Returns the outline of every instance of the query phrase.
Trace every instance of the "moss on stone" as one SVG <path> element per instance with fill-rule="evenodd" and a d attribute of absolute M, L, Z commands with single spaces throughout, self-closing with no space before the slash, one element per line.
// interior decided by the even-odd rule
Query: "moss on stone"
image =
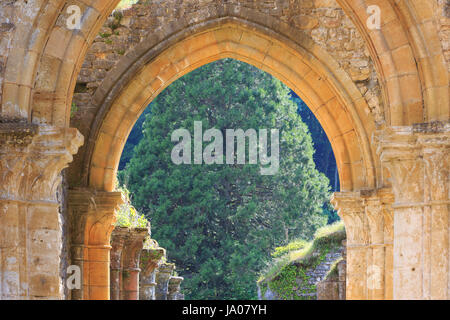
<path fill-rule="evenodd" d="M 302 249 L 293 252 L 289 252 L 283 256 L 278 258 L 265 275 L 262 275 L 258 281 L 263 296 L 263 288 L 269 288 L 279 296 L 279 298 L 287 300 L 297 300 L 312 299 L 315 297 L 316 285 L 310 283 L 310 277 L 307 273 L 308 270 L 313 270 L 319 266 L 325 259 L 328 252 L 339 250 L 346 236 L 343 222 L 339 222 L 320 229 L 317 231 L 313 240 L 305 245 Z M 338 272 L 335 262 L 334 269 L 332 275 Z"/>

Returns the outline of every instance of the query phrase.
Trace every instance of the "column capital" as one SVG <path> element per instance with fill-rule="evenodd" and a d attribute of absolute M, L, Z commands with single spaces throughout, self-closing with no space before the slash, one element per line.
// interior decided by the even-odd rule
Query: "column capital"
<path fill-rule="evenodd" d="M 391 188 L 379 188 L 381 189 L 361 190 L 360 193 L 363 200 L 369 228 L 370 241 L 371 245 L 382 245 L 386 244 L 386 232 L 392 236 L 392 208 L 391 208 L 394 198 Z M 388 242 L 392 244 L 392 241 Z"/>
<path fill-rule="evenodd" d="M 111 270 L 119 271 L 121 268 L 122 253 L 125 241 L 129 234 L 129 228 L 116 226 L 112 232 L 111 237 L 111 251 L 110 256 L 111 256 L 110 260 L 111 260 L 110 264 Z"/>
<path fill-rule="evenodd" d="M 422 205 L 427 201 L 423 186 L 441 182 L 445 183 L 445 173 L 448 168 L 448 161 L 450 141 L 450 122 L 436 122 L 417 124 L 411 126 L 391 127 L 378 131 L 375 135 L 375 140 L 378 145 L 377 150 L 383 165 L 387 167 L 391 175 L 392 181 L 393 191 L 396 197 L 396 206 L 404 206 L 408 207 L 416 205 Z"/>
<path fill-rule="evenodd" d="M 123 250 L 123 265 L 124 271 L 132 269 L 139 269 L 139 260 L 141 252 L 144 242 L 145 238 L 149 235 L 149 228 L 133 228 L 129 230 L 128 236 L 125 239 Z"/>
<path fill-rule="evenodd" d="M 161 260 L 166 254 L 166 252 L 164 248 L 157 247 L 159 248 L 143 249 L 143 251 L 142 249 L 140 262 L 141 274 L 144 277 L 148 277 L 158 266 L 158 264 Z"/>
<path fill-rule="evenodd" d="M 184 279 L 183 277 L 173 276 L 172 275 L 169 279 L 168 288 L 168 300 L 182 300 L 183 295 L 180 292 L 180 287 L 181 283 Z"/>
<path fill-rule="evenodd" d="M 367 218 L 365 213 L 364 200 L 360 192 L 335 192 L 331 200 L 332 204 L 338 212 L 338 215 L 344 220 L 347 236 L 347 240 L 348 248 L 364 246 L 368 244 L 369 239 Z"/>
<path fill-rule="evenodd" d="M 72 244 L 96 244 L 109 245 L 110 237 L 116 220 L 115 211 L 124 201 L 120 192 L 113 192 L 97 191 L 83 188 L 69 190 L 68 199 L 70 217 L 72 230 L 71 229 Z"/>
<path fill-rule="evenodd" d="M 331 203 L 338 212 L 339 215 L 344 214 L 342 215 L 353 213 L 357 213 L 363 211 L 363 200 L 360 192 L 335 192 L 332 197 L 330 201 Z"/>
<path fill-rule="evenodd" d="M 412 126 L 400 126 L 398 127 L 388 127 L 375 133 L 374 138 L 377 148 L 377 152 L 380 156 L 382 162 L 388 162 L 402 159 L 400 160 L 416 159 L 420 151 L 416 136 L 414 136 L 414 131 Z"/>
<path fill-rule="evenodd" d="M 120 205 L 124 203 L 121 192 L 116 192 L 98 191 L 86 188 L 77 188 L 69 190 L 69 205 L 74 208 L 76 208 L 79 212 L 83 212 L 85 213 L 95 211 L 105 212 L 106 211 L 108 212 L 116 210 Z"/>
<path fill-rule="evenodd" d="M 386 162 L 401 159 L 414 159 L 422 153 L 422 148 L 448 148 L 450 145 L 450 122 L 435 121 L 435 122 L 415 124 L 411 126 L 407 126 L 389 127 L 376 132 L 374 138 L 377 145 L 377 153 L 380 154 L 381 160 Z M 404 151 L 410 151 L 409 153 Z"/>
<path fill-rule="evenodd" d="M 0 169 L 3 173 L 0 177 L 0 198 L 16 201 L 36 201 L 57 202 L 57 189 L 61 182 L 61 172 L 73 159 L 73 155 L 83 143 L 83 137 L 76 128 L 62 128 L 50 126 L 24 123 L 0 123 Z"/>
<path fill-rule="evenodd" d="M 416 202 L 421 203 L 423 195 L 423 184 L 421 180 L 423 168 L 421 158 L 421 148 L 417 141 L 417 136 L 414 135 L 414 131 L 412 126 L 405 126 L 403 127 L 390 127 L 380 131 L 376 132 L 375 137 L 377 141 L 377 152 L 380 156 L 382 166 L 387 167 L 389 172 L 395 198 L 397 203 L 402 205 L 407 204 L 411 204 Z"/>
<path fill-rule="evenodd" d="M 173 263 L 160 263 L 157 269 L 158 274 L 163 275 L 168 275 L 167 278 L 169 278 L 172 273 L 175 269 L 175 264 Z"/>

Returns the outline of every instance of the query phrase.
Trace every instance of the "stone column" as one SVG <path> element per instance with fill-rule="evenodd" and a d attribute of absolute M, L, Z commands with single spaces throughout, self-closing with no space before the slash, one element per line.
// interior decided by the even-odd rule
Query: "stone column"
<path fill-rule="evenodd" d="M 394 225 L 393 299 L 448 299 L 450 283 L 449 272 L 449 220 L 448 216 L 449 198 L 449 169 L 450 123 L 436 122 L 405 127 L 398 127 L 388 128 L 377 133 L 378 143 L 378 150 L 383 166 L 387 167 L 391 176 L 393 190 L 395 197 L 395 201 L 393 205 Z"/>
<path fill-rule="evenodd" d="M 385 189 L 371 190 L 362 190 L 361 195 L 364 201 L 365 212 L 367 217 L 369 229 L 369 252 L 367 274 L 368 299 L 375 300 L 392 299 L 392 288 L 390 279 L 392 278 L 392 270 L 389 266 L 392 262 L 392 242 L 389 236 L 384 235 L 392 228 L 391 219 L 385 215 L 389 213 L 390 206 L 393 197 L 390 188 Z"/>
<path fill-rule="evenodd" d="M 111 256 L 110 271 L 110 294 L 111 300 L 120 300 L 120 292 L 122 285 L 122 277 L 123 263 L 122 256 L 123 248 L 125 241 L 129 234 L 129 228 L 125 227 L 118 227 L 116 226 L 113 231 L 111 237 L 111 251 L 110 258 Z"/>
<path fill-rule="evenodd" d="M 129 235 L 125 240 L 123 251 L 123 262 L 122 289 L 121 300 L 139 300 L 139 274 L 140 272 L 139 263 L 141 251 L 143 247 L 144 240 L 149 234 L 148 228 L 134 228 L 130 230 Z"/>
<path fill-rule="evenodd" d="M 173 276 L 169 278 L 168 289 L 168 299 L 166 300 L 184 300 L 184 295 L 180 292 L 180 288 L 181 282 L 185 279 L 182 277 L 177 277 Z"/>
<path fill-rule="evenodd" d="M 73 290 L 72 299 L 105 300 L 110 300 L 110 238 L 115 222 L 115 211 L 123 201 L 122 197 L 120 192 L 98 192 L 87 189 L 75 189 L 69 191 L 69 211 L 71 223 L 72 253 L 72 263 L 79 265 L 82 271 L 83 284 L 81 290 Z"/>
<path fill-rule="evenodd" d="M 376 194 L 368 194 L 364 199 L 365 213 L 367 217 L 369 230 L 369 242 L 367 268 L 367 298 L 371 300 L 380 300 L 384 299 L 384 235 L 383 231 L 384 225 L 384 218 L 382 213 L 381 202 Z"/>
<path fill-rule="evenodd" d="M 362 199 L 359 192 L 336 192 L 333 196 L 332 203 L 337 210 L 340 217 L 344 220 L 347 236 L 347 269 L 346 296 L 347 300 L 358 299 L 368 299 L 367 284 L 367 271 L 369 251 L 368 250 L 369 237 L 368 232 L 368 223 Z"/>
<path fill-rule="evenodd" d="M 168 283 L 174 269 L 175 269 L 175 265 L 171 263 L 163 263 L 158 266 L 158 268 L 156 274 L 156 282 L 157 284 L 155 292 L 155 299 L 158 300 L 167 300 L 168 290 Z"/>
<path fill-rule="evenodd" d="M 381 208 L 383 216 L 383 221 L 384 251 L 384 300 L 393 300 L 393 210 L 394 196 L 391 188 L 384 188 L 377 191 L 381 204 Z"/>
<path fill-rule="evenodd" d="M 165 256 L 165 249 L 161 248 L 155 248 L 153 249 L 143 249 L 141 253 L 140 262 L 140 267 L 141 271 L 140 276 L 139 291 L 140 289 L 139 300 L 155 300 L 156 274 L 156 269 L 161 259 L 161 258 Z"/>
<path fill-rule="evenodd" d="M 0 124 L 0 299 L 63 299 L 63 285 L 60 270 L 62 239 L 62 229 L 59 210 L 59 201 L 57 191 L 61 183 L 61 172 L 72 160 L 72 156 L 83 142 L 83 137 L 76 129 L 55 127 L 22 123 L 4 123 Z"/>

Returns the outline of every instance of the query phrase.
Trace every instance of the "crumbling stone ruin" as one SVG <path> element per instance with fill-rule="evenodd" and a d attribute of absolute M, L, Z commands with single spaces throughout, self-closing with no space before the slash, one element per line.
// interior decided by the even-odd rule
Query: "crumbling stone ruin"
<path fill-rule="evenodd" d="M 450 106 L 449 101 L 450 42 L 449 3 L 445 0 L 281 0 L 256 1 L 240 0 L 156 0 L 140 1 L 129 9 L 113 12 L 119 0 L 63 0 L 59 1 L 0 1 L 0 299 L 110 299 L 112 287 L 115 296 L 137 297 L 135 251 L 127 254 L 127 269 L 130 273 L 130 284 L 122 288 L 117 283 L 117 261 L 110 260 L 111 242 L 116 210 L 122 200 L 114 187 L 120 156 L 129 132 L 144 109 L 161 91 L 181 76 L 209 62 L 224 58 L 240 59 L 274 75 L 298 94 L 315 114 L 328 136 L 335 154 L 339 173 L 340 191 L 334 194 L 332 202 L 345 222 L 347 236 L 346 299 L 446 299 L 450 298 L 449 197 Z M 79 266 L 84 280 L 80 289 L 68 289 L 68 266 Z M 70 21 L 76 18 L 68 8 L 76 5 L 81 15 L 75 28 Z M 111 286 L 110 263 L 116 280 Z"/>
<path fill-rule="evenodd" d="M 175 265 L 171 263 L 166 263 L 166 251 L 158 246 L 156 241 L 148 239 L 150 232 L 148 228 L 135 228 L 119 227 L 115 226 L 111 236 L 110 294 L 112 300 L 182 300 L 185 298 L 180 291 L 180 285 L 183 280 L 182 277 L 173 276 Z M 144 241 L 151 244 L 150 248 L 144 248 Z M 172 286 L 168 285 L 170 281 L 174 282 Z"/>
<path fill-rule="evenodd" d="M 289 257 L 289 262 L 283 263 L 277 264 L 275 260 L 276 272 L 270 269 L 268 273 L 261 276 L 257 283 L 258 287 L 258 298 L 261 300 L 345 300 L 346 294 L 346 250 L 345 230 L 342 224 L 338 224 L 325 227 L 310 243 L 299 249 L 285 254 L 284 257 Z"/>

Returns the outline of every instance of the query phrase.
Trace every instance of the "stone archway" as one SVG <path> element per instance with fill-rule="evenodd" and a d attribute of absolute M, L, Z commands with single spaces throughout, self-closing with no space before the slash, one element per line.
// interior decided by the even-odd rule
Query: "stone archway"
<path fill-rule="evenodd" d="M 430 298 L 445 299 L 449 297 L 448 167 L 449 139 L 448 40 L 443 32 L 448 17 L 443 16 L 443 2 L 414 0 L 336 0 L 353 23 L 374 64 L 382 98 L 376 113 L 348 69 L 338 63 L 329 48 L 329 39 L 320 45 L 302 34 L 302 19 L 320 5 L 340 9 L 334 1 L 274 0 L 267 9 L 235 0 L 230 3 L 216 1 L 199 6 L 183 18 L 165 22 L 161 32 L 152 32 L 148 37 L 160 50 L 139 44 L 132 48 L 108 75 L 94 94 L 93 100 L 97 106 L 93 130 L 79 129 L 85 137 L 85 144 L 71 166 L 70 186 L 82 188 L 71 191 L 77 210 L 70 210 L 74 224 L 84 225 L 77 220 L 98 210 L 97 202 L 106 204 L 100 210 L 111 217 L 119 199 L 110 193 L 116 162 L 125 139 L 140 109 L 151 97 L 178 76 L 204 63 L 222 57 L 235 57 L 267 70 L 293 88 L 313 109 L 333 142 L 344 191 L 335 195 L 334 202 L 345 222 L 350 241 L 348 298 Z M 0 50 L 1 110 L 0 208 L 2 276 L 1 298 L 62 297 L 61 278 L 56 276 L 59 272 L 61 228 L 58 210 L 69 198 L 58 190 L 61 171 L 72 159 L 83 139 L 77 130 L 69 129 L 71 101 L 78 74 L 91 44 L 104 22 L 119 0 L 79 0 L 75 1 L 44 1 L 14 5 L 7 3 L 0 5 L 2 14 L 10 22 L 1 25 L 3 37 Z M 140 67 L 157 68 L 163 81 L 140 96 L 132 90 L 121 90 L 128 84 L 142 86 L 141 81 L 152 80 L 138 73 Z M 67 6 L 77 4 L 83 14 L 80 30 L 69 30 L 66 25 Z M 366 23 L 368 5 L 378 5 L 382 13 L 380 30 L 369 30 Z M 238 41 L 228 38 L 220 40 L 220 28 L 211 27 L 219 20 L 247 36 Z M 184 43 L 199 55 L 195 65 L 191 60 L 183 70 L 178 50 Z M 94 246 L 103 246 L 95 239 L 108 239 L 111 220 L 103 214 L 100 219 L 89 223 L 97 228 L 97 221 L 106 221 L 103 232 L 92 232 Z M 110 110 L 121 112 L 128 118 L 119 125 L 107 117 Z M 170 59 L 168 64 L 147 57 L 146 62 L 144 53 Z M 200 39 L 210 44 L 208 49 L 193 50 Z M 196 26 L 198 39 L 190 38 L 184 32 Z M 39 224 L 32 224 L 34 217 L 43 214 L 48 218 Z M 112 126 L 118 129 L 117 140 L 109 137 Z M 202 21 L 211 28 L 200 32 Z M 119 106 L 130 101 L 132 110 Z M 91 242 L 84 240 L 79 247 L 84 249 Z M 268 54 L 261 58 L 261 52 L 270 47 Z M 109 263 L 107 254 L 101 269 Z M 186 0 L 188 8 L 196 0 Z M 108 152 L 109 158 L 102 157 L 102 151 Z M 303 79 L 299 74 L 310 69 Z M 176 61 L 180 70 L 172 70 Z M 117 86 L 119 77 L 125 83 Z M 134 72 L 127 77 L 127 68 Z M 100 291 L 99 298 L 108 298 Z M 302 13 L 296 25 L 298 11 Z"/>
<path fill-rule="evenodd" d="M 250 25 L 244 21 L 233 19 L 222 19 L 183 30 L 187 36 L 175 34 L 175 41 L 165 40 L 164 46 L 154 52 L 150 48 L 159 47 L 150 41 L 143 41 L 147 47 L 142 46 L 136 49 L 145 53 L 146 63 L 141 54 L 131 51 L 126 55 L 140 57 L 135 60 L 124 59 L 109 73 L 108 80 L 102 83 L 95 94 L 104 93 L 104 97 L 94 97 L 102 103 L 97 107 L 98 113 L 91 131 L 84 166 L 87 170 L 88 183 L 91 188 L 99 190 L 112 191 L 121 154 L 128 135 L 139 116 L 154 97 L 173 81 L 190 71 L 206 63 L 223 58 L 230 57 L 247 62 L 271 73 L 286 83 L 307 101 L 323 126 L 329 137 L 336 154 L 340 175 L 341 189 L 347 191 L 364 188 L 368 189 L 375 185 L 376 169 L 368 137 L 373 121 L 360 111 L 368 109 L 365 101 L 349 77 L 345 75 L 334 60 L 318 47 L 310 44 L 309 48 L 299 47 L 285 39 L 279 39 L 258 29 L 257 25 Z M 367 296 L 364 284 L 356 285 L 351 284 L 348 291 L 349 298 L 362 298 Z M 367 250 L 357 252 L 350 249 L 349 257 L 355 261 L 366 259 Z M 362 272 L 357 278 L 365 277 Z M 123 70 L 127 70 L 127 75 L 123 75 Z M 357 245 L 367 245 L 359 241 Z M 351 290 L 353 286 L 362 288 Z M 349 264 L 349 271 L 354 267 Z M 295 69 L 288 68 L 295 65 Z M 339 92 L 335 88 L 342 88 Z"/>
<path fill-rule="evenodd" d="M 366 102 L 351 80 L 339 67 L 333 59 L 317 46 L 313 45 L 309 48 L 301 47 L 273 34 L 264 33 L 261 27 L 241 20 L 224 18 L 188 28 L 164 41 L 164 45 L 156 50 L 150 50 L 159 44 L 144 40 L 145 45 L 129 52 L 129 56 L 139 57 L 134 60 L 128 59 L 119 62 L 108 75 L 108 81 L 103 82 L 96 92 L 94 98 L 101 101 L 98 106 L 99 111 L 90 132 L 90 144 L 86 144 L 87 152 L 84 165 L 87 169 L 88 185 L 94 189 L 112 191 L 118 164 L 123 147 L 134 123 L 149 103 L 169 84 L 183 75 L 207 63 L 224 58 L 233 58 L 246 62 L 270 73 L 280 79 L 295 91 L 306 101 L 325 129 L 336 155 L 340 175 L 341 189 L 347 191 L 375 186 L 376 166 L 374 159 L 374 150 L 370 148 L 369 137 L 374 130 L 373 119 L 360 111 L 369 109 Z M 146 51 L 144 58 L 139 54 Z"/>

